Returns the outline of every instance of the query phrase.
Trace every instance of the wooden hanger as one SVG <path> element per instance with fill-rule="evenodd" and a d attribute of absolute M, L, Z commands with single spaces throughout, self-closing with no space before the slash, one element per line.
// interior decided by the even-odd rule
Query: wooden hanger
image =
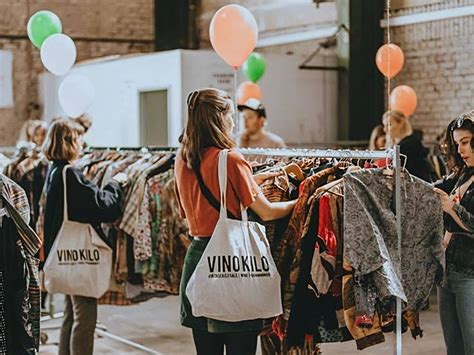
<path fill-rule="evenodd" d="M 293 176 L 299 181 L 303 181 L 305 178 L 304 174 L 300 166 L 295 163 L 292 163 L 284 167 L 284 169 L 287 173 L 292 175 Z"/>

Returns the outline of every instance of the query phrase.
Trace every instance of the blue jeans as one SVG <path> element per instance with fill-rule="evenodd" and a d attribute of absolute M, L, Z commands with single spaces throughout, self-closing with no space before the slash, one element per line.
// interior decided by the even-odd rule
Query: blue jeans
<path fill-rule="evenodd" d="M 438 298 L 440 315 L 443 333 L 448 355 L 474 355 L 474 278 L 460 273 L 450 271 L 446 273 L 446 278 L 444 287 L 438 287 Z"/>

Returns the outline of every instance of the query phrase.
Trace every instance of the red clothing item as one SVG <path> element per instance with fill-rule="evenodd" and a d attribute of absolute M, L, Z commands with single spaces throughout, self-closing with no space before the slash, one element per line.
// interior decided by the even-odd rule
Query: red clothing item
<path fill-rule="evenodd" d="M 323 240 L 325 245 L 327 249 L 327 253 L 336 258 L 337 250 L 337 242 L 335 234 L 332 228 L 333 224 L 331 220 L 331 213 L 330 200 L 327 195 L 320 196 L 319 209 L 319 217 L 318 236 Z"/>
<path fill-rule="evenodd" d="M 211 206 L 206 198 L 201 191 L 197 178 L 193 170 L 187 167 L 186 162 L 182 159 L 181 152 L 178 152 L 175 163 L 176 184 L 178 197 L 184 216 L 188 222 L 191 236 L 208 237 L 213 233 L 219 217 L 219 212 Z M 253 178 L 252 169 L 241 153 L 233 149 L 229 151 L 227 165 L 227 175 L 228 177 L 226 198 L 227 204 L 227 208 L 234 216 L 240 216 L 240 203 L 245 209 L 253 204 L 257 195 L 260 190 Z M 200 170 L 204 183 L 215 197 L 217 201 L 220 201 L 220 193 L 218 177 L 218 160 L 220 149 L 213 147 L 209 147 L 203 152 Z"/>
<path fill-rule="evenodd" d="M 317 295 L 329 293 L 330 288 L 335 277 L 337 246 L 337 241 L 331 218 L 330 200 L 327 195 L 322 195 L 319 200 L 319 209 L 318 232 L 317 240 L 311 266 L 311 275 L 312 283 L 309 285 Z"/>

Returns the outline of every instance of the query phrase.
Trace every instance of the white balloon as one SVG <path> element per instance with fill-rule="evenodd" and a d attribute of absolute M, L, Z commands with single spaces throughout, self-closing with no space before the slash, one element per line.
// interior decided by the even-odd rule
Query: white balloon
<path fill-rule="evenodd" d="M 58 76 L 61 76 L 67 73 L 72 67 L 76 61 L 77 53 L 76 47 L 73 40 L 68 36 L 64 34 L 54 34 L 47 38 L 42 45 L 40 53 L 42 62 L 48 71 Z"/>
<path fill-rule="evenodd" d="M 95 94 L 95 90 L 93 84 L 87 77 L 77 74 L 73 74 L 66 77 L 60 84 L 58 94 L 61 106 L 67 115 L 72 118 L 76 118 L 86 112 L 93 102 Z"/>

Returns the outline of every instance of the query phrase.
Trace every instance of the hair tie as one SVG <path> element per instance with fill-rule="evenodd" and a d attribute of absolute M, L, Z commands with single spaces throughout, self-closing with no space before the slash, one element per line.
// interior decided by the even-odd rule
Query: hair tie
<path fill-rule="evenodd" d="M 200 93 L 199 91 L 192 91 L 188 96 L 187 100 L 187 104 L 190 109 L 194 109 L 195 105 Z"/>

